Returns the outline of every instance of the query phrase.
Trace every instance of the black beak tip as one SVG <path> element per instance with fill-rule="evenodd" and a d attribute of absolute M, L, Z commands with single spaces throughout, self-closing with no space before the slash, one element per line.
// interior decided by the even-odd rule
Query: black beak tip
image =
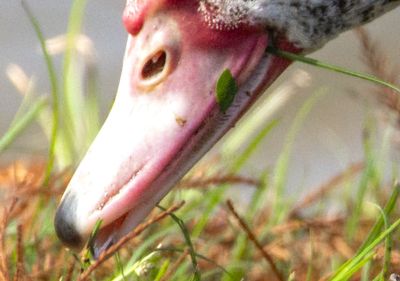
<path fill-rule="evenodd" d="M 56 233 L 58 237 L 67 247 L 78 250 L 82 248 L 84 241 L 77 230 L 76 225 L 74 220 L 75 218 L 75 208 L 72 207 L 76 204 L 75 203 L 74 197 L 66 195 L 57 210 L 54 221 L 55 229 Z"/>

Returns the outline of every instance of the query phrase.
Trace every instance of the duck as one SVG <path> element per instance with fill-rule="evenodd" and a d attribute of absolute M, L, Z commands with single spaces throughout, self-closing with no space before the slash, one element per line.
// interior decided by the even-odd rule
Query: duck
<path fill-rule="evenodd" d="M 142 221 L 154 207 L 221 137 L 227 133 L 282 73 L 291 65 L 291 61 L 266 51 L 271 48 L 297 54 L 307 54 L 319 49 L 342 32 L 369 22 L 394 9 L 400 4 L 399 0 L 217 0 L 128 0 L 123 15 L 123 22 L 128 33 L 128 38 L 120 80 L 114 104 L 102 128 L 73 175 L 57 209 L 54 221 L 57 236 L 67 247 L 79 250 L 84 246 L 97 222 L 101 219 L 102 225 L 92 245 L 97 256 L 121 238 Z"/>

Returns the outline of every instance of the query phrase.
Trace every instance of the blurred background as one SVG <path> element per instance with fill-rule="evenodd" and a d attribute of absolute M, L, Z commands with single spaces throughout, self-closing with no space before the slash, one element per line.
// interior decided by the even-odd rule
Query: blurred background
<path fill-rule="evenodd" d="M 279 119 L 279 124 L 263 143 L 262 151 L 255 156 L 245 172 L 252 176 L 269 165 L 273 165 L 281 152 L 283 142 L 298 110 L 309 97 L 322 89 L 325 93 L 309 113 L 296 138 L 291 158 L 288 185 L 293 189 L 318 185 L 345 168 L 351 163 L 363 161 L 363 151 L 362 138 L 364 125 L 372 118 L 378 127 L 385 128 L 386 108 L 375 101 L 376 86 L 360 80 L 295 62 L 275 83 L 268 91 L 268 95 L 275 93 L 278 98 L 276 106 L 267 105 L 261 100 L 255 107 L 267 119 Z M 19 1 L 0 1 L 0 137 L 7 130 L 21 102 L 22 98 L 7 76 L 10 63 L 21 67 L 28 77 L 33 77 L 36 91 L 42 93 L 50 93 L 49 79 L 37 37 Z M 95 51 L 91 53 L 91 58 L 96 67 L 98 75 L 98 96 L 101 102 L 101 116 L 104 121 L 117 89 L 127 35 L 121 23 L 121 15 L 125 4 L 124 0 L 93 0 L 88 2 L 84 20 L 84 33 L 91 41 L 90 45 Z M 322 49 L 312 54 L 312 57 L 354 70 L 368 71 L 361 58 L 360 43 L 354 32 L 350 31 L 330 42 Z M 365 26 L 372 38 L 379 46 L 392 67 L 400 64 L 400 8 Z M 39 22 L 47 39 L 62 35 L 66 31 L 71 1 L 27 0 Z M 33 125 L 4 153 L 0 157 L 0 163 L 24 158 L 41 157 L 46 155 L 48 144 L 46 139 L 37 125 Z M 55 54 L 58 72 L 62 66 L 62 55 Z M 260 128 L 261 123 L 256 123 L 246 132 L 255 133 Z M 236 144 L 232 143 L 228 148 L 235 149 Z M 265 108 L 269 108 L 268 115 Z"/>

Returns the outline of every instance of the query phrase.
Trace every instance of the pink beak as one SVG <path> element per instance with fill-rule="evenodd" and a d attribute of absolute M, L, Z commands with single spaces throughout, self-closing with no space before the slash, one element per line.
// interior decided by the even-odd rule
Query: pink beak
<path fill-rule="evenodd" d="M 260 28 L 246 29 L 242 27 L 226 31 L 209 28 L 197 11 L 195 5 L 184 2 L 167 9 L 149 8 L 151 0 L 138 9 L 137 3 L 128 5 L 125 15 L 125 23 L 130 33 L 128 40 L 120 83 L 114 106 L 102 129 L 75 173 L 63 197 L 55 218 L 56 231 L 61 240 L 69 247 L 81 248 L 89 236 L 96 222 L 102 219 L 102 228 L 95 242 L 95 249 L 98 254 L 136 226 L 184 175 L 240 117 L 273 80 L 288 66 L 288 62 L 264 53 L 270 39 Z M 226 68 L 231 72 L 238 87 L 233 103 L 226 110 L 221 110 L 221 106 L 216 97 L 216 83 Z"/>

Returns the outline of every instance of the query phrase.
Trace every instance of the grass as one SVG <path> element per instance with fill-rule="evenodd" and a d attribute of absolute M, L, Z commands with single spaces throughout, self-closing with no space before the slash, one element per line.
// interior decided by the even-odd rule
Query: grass
<path fill-rule="evenodd" d="M 98 129 L 98 103 L 95 98 L 96 78 L 92 65 L 86 65 L 88 84 L 78 74 L 76 61 L 82 56 L 77 52 L 85 2 L 76 0 L 71 11 L 62 73 L 57 76 L 49 47 L 39 23 L 27 5 L 23 5 L 40 42 L 49 74 L 52 95 L 50 100 L 29 87 L 18 87 L 25 95 L 21 108 L 9 129 L 0 139 L 0 153 L 7 149 L 24 129 L 35 121 L 39 122 L 49 140 L 48 162 L 38 162 L 35 158 L 31 163 L 16 161 L 0 168 L 0 280 L 243 280 L 384 280 L 395 279 L 395 273 L 400 271 L 400 253 L 396 230 L 400 223 L 400 211 L 397 207 L 400 188 L 398 183 L 385 183 L 383 175 L 387 167 L 381 163 L 380 154 L 372 144 L 373 127 L 367 123 L 364 139 L 365 161 L 351 165 L 300 200 L 285 197 L 286 181 L 290 172 L 288 167 L 296 138 L 309 113 L 327 91 L 323 90 L 313 95 L 298 112 L 284 142 L 280 157 L 274 167 L 268 167 L 256 178 L 244 176 L 242 171 L 254 154 L 259 152 L 261 143 L 270 136 L 279 125 L 279 120 L 265 121 L 250 140 L 244 138 L 245 133 L 238 128 L 224 143 L 235 143 L 242 148 L 239 152 L 222 146 L 219 157 L 207 157 L 181 181 L 144 222 L 95 260 L 91 258 L 90 247 L 78 254 L 65 249 L 56 238 L 52 225 L 56 206 L 71 176 L 72 167 L 76 165 Z M 363 56 L 374 77 L 346 70 L 340 72 L 387 86 L 376 90 L 377 98 L 391 110 L 398 114 L 397 81 L 387 67 L 382 67 L 382 53 L 365 31 L 359 29 L 358 34 L 363 45 Z M 251 196 L 248 204 L 240 204 L 229 199 L 233 187 L 239 185 Z M 331 201 L 340 201 L 345 207 L 333 217 L 326 214 Z M 326 67 L 324 63 L 272 50 L 278 55 Z M 356 190 L 356 196 L 337 195 L 348 193 L 345 189 Z M 77 135 L 81 141 L 77 144 L 71 142 Z M 90 126 L 79 120 L 90 120 Z M 398 174 L 393 167 L 393 179 Z M 57 164 L 57 169 L 53 168 L 52 160 Z M 327 66 L 332 71 L 340 68 Z"/>

